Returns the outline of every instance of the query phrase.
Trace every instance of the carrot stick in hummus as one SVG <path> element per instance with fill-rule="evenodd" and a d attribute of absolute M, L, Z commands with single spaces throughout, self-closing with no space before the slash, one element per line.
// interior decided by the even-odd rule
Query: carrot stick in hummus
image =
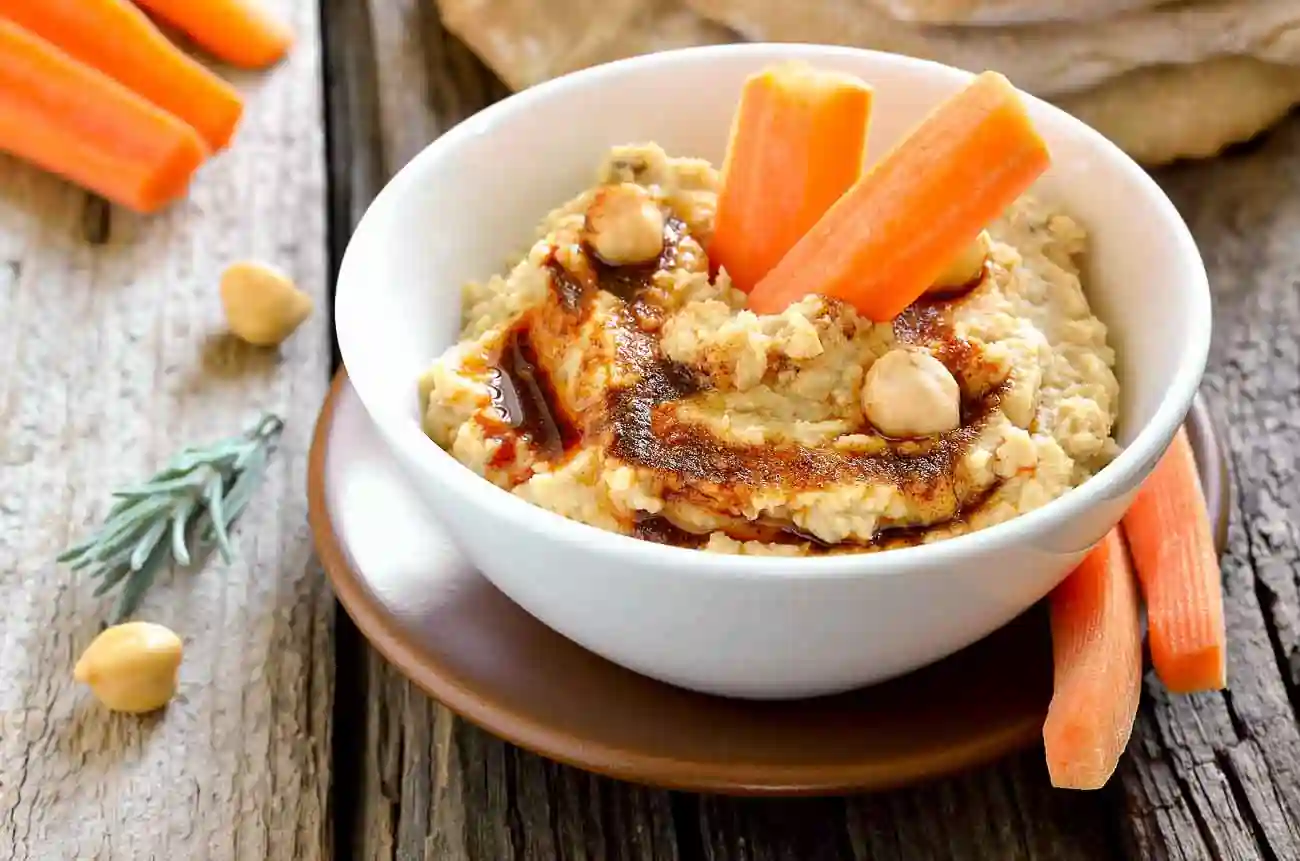
<path fill-rule="evenodd" d="M 745 83 L 732 126 L 709 252 L 711 261 L 726 270 L 734 286 L 748 293 L 861 175 L 873 94 L 871 88 L 858 78 L 841 73 L 816 69 L 801 62 L 788 62 L 769 67 L 750 77 Z"/>
<path fill-rule="evenodd" d="M 750 295 L 749 308 L 759 314 L 778 313 L 811 293 L 843 299 L 873 321 L 888 321 L 921 296 L 956 258 L 978 238 L 980 231 L 1023 193 L 1050 165 L 1048 149 L 1032 124 L 1019 94 L 1002 75 L 986 71 L 960 92 L 939 106 L 906 138 L 862 176 L 756 286 Z"/>

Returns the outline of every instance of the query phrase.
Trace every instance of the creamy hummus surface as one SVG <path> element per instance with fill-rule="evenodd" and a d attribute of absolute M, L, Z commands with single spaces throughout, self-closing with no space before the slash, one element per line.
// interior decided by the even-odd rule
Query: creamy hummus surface
<path fill-rule="evenodd" d="M 1000 523 L 1049 502 L 1087 479 L 1119 452 L 1112 435 L 1118 402 L 1114 355 L 1081 287 L 1078 263 L 1086 247 L 1086 232 L 1066 214 L 1025 196 L 990 227 L 984 264 L 962 288 L 927 295 L 889 323 L 873 323 L 839 301 L 811 295 L 777 315 L 755 316 L 724 271 L 712 273 L 707 253 L 719 175 L 702 160 L 669 157 L 655 144 L 614 148 L 591 188 L 546 216 L 533 247 L 507 273 L 464 288 L 462 339 L 434 362 L 419 383 L 427 434 L 465 466 L 534 505 L 601 528 L 654 541 L 729 553 L 798 555 L 868 551 L 937 540 Z"/>

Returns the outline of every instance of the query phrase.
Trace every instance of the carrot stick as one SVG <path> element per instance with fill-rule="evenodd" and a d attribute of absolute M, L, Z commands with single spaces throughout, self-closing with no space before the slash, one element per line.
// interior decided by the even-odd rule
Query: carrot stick
<path fill-rule="evenodd" d="M 0 17 L 8 19 L 54 45 L 72 57 L 95 68 L 193 126 L 213 151 L 222 149 L 230 140 L 243 112 L 242 98 L 232 87 L 175 47 L 140 10 L 126 0 L 0 0 Z"/>
<path fill-rule="evenodd" d="M 1153 666 L 1166 688 L 1178 694 L 1226 688 L 1226 637 L 1220 568 L 1192 448 L 1184 430 L 1179 430 L 1171 445 L 1141 488 L 1122 521 L 1147 606 L 1150 648 Z"/>
<path fill-rule="evenodd" d="M 259 5 L 260 0 L 134 0 L 139 6 L 188 35 L 194 42 L 220 60 L 244 69 L 262 69 L 274 64 L 283 58 L 293 43 L 293 34 L 286 25 L 276 19 Z"/>
<path fill-rule="evenodd" d="M 118 83 L 9 21 L 0 20 L 0 148 L 68 179 L 115 202 L 141 212 L 152 212 L 182 194 L 208 152 L 195 129 Z"/>
<path fill-rule="evenodd" d="M 1054 689 L 1043 731 L 1048 770 L 1052 786 L 1074 789 L 1100 789 L 1110 778 L 1127 744 L 1139 702 L 1142 671 L 1142 654 L 1138 592 L 1119 528 L 1112 529 L 1049 598 L 1054 662 Z"/>
<path fill-rule="evenodd" d="M 814 69 L 803 63 L 790 62 L 771 67 L 748 77 L 733 121 L 709 253 L 711 261 L 725 268 L 734 286 L 748 293 L 861 175 L 873 91 L 861 80 L 846 74 Z"/>
<path fill-rule="evenodd" d="M 748 307 L 757 313 L 776 313 L 811 293 L 847 300 L 872 321 L 888 321 L 923 294 L 941 272 L 1050 165 L 1049 152 L 1034 128 L 1015 89 L 998 73 L 985 72 L 965 89 L 939 106 L 904 140 L 864 174 L 752 291 Z"/>

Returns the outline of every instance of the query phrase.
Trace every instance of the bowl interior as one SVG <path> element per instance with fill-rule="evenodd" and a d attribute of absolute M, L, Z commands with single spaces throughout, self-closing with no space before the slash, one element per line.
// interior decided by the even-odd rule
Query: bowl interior
<path fill-rule="evenodd" d="M 418 432 L 416 379 L 432 359 L 457 339 L 461 285 L 503 271 L 509 257 L 529 247 L 540 217 L 591 183 L 603 154 L 611 145 L 653 140 L 675 155 L 696 155 L 721 163 L 733 109 L 744 77 L 768 63 L 794 57 L 860 75 L 877 89 L 869 145 L 873 159 L 902 137 L 940 101 L 970 80 L 965 73 L 930 63 L 866 51 L 799 45 L 744 45 L 673 52 L 612 64 L 529 89 L 465 121 L 423 151 L 387 186 L 363 218 L 349 246 L 338 283 L 336 322 L 345 365 L 362 399 L 380 423 L 398 423 Z M 1108 324 L 1122 388 L 1120 442 L 1131 444 L 1173 391 L 1184 402 L 1162 420 L 1172 434 L 1199 378 L 1208 343 L 1209 313 L 1204 271 L 1192 241 L 1172 206 L 1146 174 L 1098 134 L 1046 103 L 1026 97 L 1031 113 L 1052 149 L 1054 165 L 1038 184 L 1037 194 L 1060 203 L 1091 232 L 1085 287 L 1097 315 Z M 428 441 L 429 458 L 447 457 Z"/>

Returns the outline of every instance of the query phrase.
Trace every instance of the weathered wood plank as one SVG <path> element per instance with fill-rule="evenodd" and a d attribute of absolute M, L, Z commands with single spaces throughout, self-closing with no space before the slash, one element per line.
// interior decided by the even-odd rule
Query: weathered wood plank
<path fill-rule="evenodd" d="M 1300 493 L 1295 454 L 1300 448 L 1300 243 L 1300 120 L 1292 121 L 1262 146 L 1215 163 L 1175 168 L 1159 176 L 1190 220 L 1205 251 L 1216 291 L 1216 336 L 1207 388 L 1230 434 L 1240 491 L 1225 569 L 1232 642 L 1232 693 L 1169 699 L 1152 683 L 1121 776 L 1102 794 L 1058 793 L 1048 787 L 1040 753 L 1032 751 L 989 769 L 903 792 L 864 797 L 790 802 L 742 800 L 660 793 L 621 785 L 549 764 L 489 738 L 429 703 L 373 654 L 368 659 L 360 849 L 362 857 L 545 858 L 826 859 L 902 859 L 1283 858 L 1298 857 L 1296 689 L 1300 679 L 1300 551 L 1296 551 Z M 386 174 L 443 129 L 502 92 L 462 48 L 441 32 L 423 0 L 384 4 L 371 0 L 367 22 L 376 91 L 372 108 L 376 130 L 350 133 L 371 143 L 371 156 Z"/>
<path fill-rule="evenodd" d="M 5 490 L 0 505 L 0 859 L 318 859 L 332 854 L 327 808 L 332 710 L 332 598 L 311 550 L 303 491 L 312 421 L 325 392 L 330 342 L 327 310 L 317 313 L 279 353 L 249 350 L 221 337 L 216 281 L 223 263 L 247 256 L 283 265 L 325 307 L 324 171 L 316 4 L 310 0 L 275 0 L 270 5 L 291 20 L 301 39 L 289 62 L 265 76 L 240 78 L 250 109 L 236 146 L 206 168 L 190 199 L 161 217 L 142 219 L 89 202 L 85 194 L 12 160 L 0 160 L 0 485 Z M 186 641 L 180 696 L 163 714 L 142 719 L 108 715 L 71 681 L 72 662 L 97 631 L 111 599 L 91 600 L 93 586 L 52 562 L 57 553 L 101 518 L 112 490 L 146 476 L 179 446 L 236 432 L 262 407 L 281 411 L 288 423 L 281 449 L 257 498 L 234 533 L 239 559 L 227 568 L 214 560 L 203 573 L 162 575 L 138 616 L 173 626 Z"/>
<path fill-rule="evenodd" d="M 701 798 L 699 824 L 705 838 L 701 857 L 712 861 L 803 861 L 807 859 L 871 859 L 875 861 L 923 861 L 927 859 L 1054 859 L 1087 861 L 1114 855 L 1105 823 L 1105 794 L 1062 794 L 1048 790 L 1040 753 L 1028 753 L 992 768 L 904 791 L 839 799 L 780 801 Z"/>
<path fill-rule="evenodd" d="M 365 715 L 339 718 L 364 727 L 366 745 L 359 764 L 356 819 L 348 825 L 358 857 L 366 859 L 416 858 L 548 861 L 555 858 L 621 861 L 669 861 L 677 858 L 669 794 L 636 789 L 558 766 L 518 750 L 461 721 L 423 695 L 368 647 L 358 678 L 366 696 L 340 699 L 340 706 L 365 702 Z M 463 45 L 443 31 L 432 3 L 421 0 L 371 0 L 366 4 L 331 0 L 326 6 L 327 53 L 333 69 L 346 69 L 349 80 L 330 88 L 332 181 L 346 188 L 335 192 L 334 201 L 355 222 L 380 183 L 439 133 L 505 94 L 504 88 Z M 365 94 L 355 82 L 373 80 L 374 91 Z"/>
<path fill-rule="evenodd" d="M 1159 177 L 1188 220 L 1201 246 L 1214 287 L 1216 331 L 1205 388 L 1227 434 L 1236 478 L 1237 498 L 1224 566 L 1227 617 L 1230 630 L 1229 693 L 1174 699 L 1149 686 L 1133 751 L 1120 772 L 1126 795 L 1127 842 L 1133 854 L 1177 858 L 1300 858 L 1300 735 L 1296 720 L 1300 643 L 1297 639 L 1300 497 L 1297 456 L 1300 446 L 1300 237 L 1300 118 L 1294 118 L 1251 150 L 1216 162 L 1169 169 Z"/>

